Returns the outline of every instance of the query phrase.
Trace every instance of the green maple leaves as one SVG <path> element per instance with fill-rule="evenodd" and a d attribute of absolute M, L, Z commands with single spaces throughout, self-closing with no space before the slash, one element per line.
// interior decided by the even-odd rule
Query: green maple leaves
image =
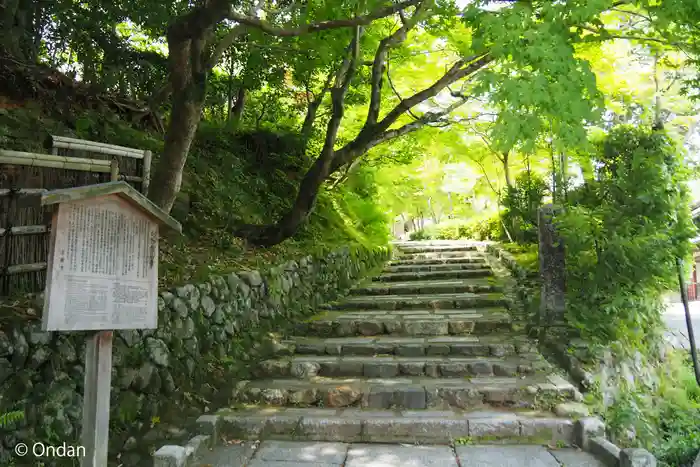
<path fill-rule="evenodd" d="M 505 149 L 518 145 L 531 150 L 542 133 L 551 132 L 560 145 L 577 146 L 587 138 L 583 126 L 599 118 L 603 100 L 597 89 L 595 76 L 587 62 L 577 57 L 574 47 L 579 38 L 573 31 L 575 25 L 599 21 L 598 14 L 611 3 L 605 0 L 581 1 L 571 2 L 538 2 L 518 3 L 494 12 L 483 10 L 484 2 L 473 4 L 465 11 L 464 22 L 471 26 L 473 37 L 472 47 L 478 51 L 487 51 L 497 58 L 496 66 L 482 75 L 476 91 L 489 97 L 492 105 L 499 110 L 499 118 L 492 134 L 498 147 Z"/>

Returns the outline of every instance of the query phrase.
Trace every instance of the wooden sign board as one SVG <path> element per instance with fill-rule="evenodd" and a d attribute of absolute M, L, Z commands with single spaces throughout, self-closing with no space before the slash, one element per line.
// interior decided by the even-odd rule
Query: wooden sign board
<path fill-rule="evenodd" d="M 42 197 L 42 204 L 58 204 L 53 216 L 42 328 L 47 331 L 69 331 L 139 329 L 152 329 L 157 327 L 158 261 L 159 225 L 164 224 L 180 231 L 180 225 L 129 185 L 121 181 L 49 192 Z"/>
<path fill-rule="evenodd" d="M 53 215 L 43 318 L 43 329 L 49 331 L 94 331 L 86 344 L 82 439 L 86 454 L 81 463 L 83 467 L 105 467 L 108 463 L 108 444 L 112 359 L 113 330 L 128 329 L 151 329 L 157 327 L 158 257 L 159 226 L 164 225 L 181 233 L 180 224 L 125 182 L 112 182 L 102 184 L 52 191 L 42 195 L 42 205 L 58 205 Z"/>

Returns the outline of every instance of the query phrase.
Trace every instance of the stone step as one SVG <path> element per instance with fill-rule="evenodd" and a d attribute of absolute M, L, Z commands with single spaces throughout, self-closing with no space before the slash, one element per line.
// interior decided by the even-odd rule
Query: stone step
<path fill-rule="evenodd" d="M 506 310 L 501 308 L 474 310 L 449 310 L 445 309 L 435 310 L 400 310 L 389 312 L 366 310 L 354 312 L 330 312 L 308 321 L 297 324 L 295 334 L 302 335 L 324 337 L 375 336 L 383 335 L 412 336 L 481 335 L 512 330 L 512 320 Z"/>
<path fill-rule="evenodd" d="M 393 260 L 388 263 L 388 266 L 412 266 L 431 265 L 435 266 L 442 265 L 459 265 L 457 264 L 465 265 L 469 264 L 474 265 L 485 265 L 486 261 L 483 256 L 471 255 L 467 257 L 457 258 L 445 258 L 441 259 L 437 258 L 429 259 L 413 259 L 404 257 Z"/>
<path fill-rule="evenodd" d="M 570 444 L 574 442 L 574 422 L 545 411 L 520 411 L 515 413 L 496 410 L 472 411 L 448 410 L 366 410 L 354 408 L 285 408 L 270 406 L 245 406 L 235 409 L 223 409 L 212 415 L 204 415 L 197 420 L 200 432 L 217 433 L 221 438 L 244 440 L 278 440 L 395 443 L 428 444 L 452 444 L 455 440 L 468 439 L 475 443 L 486 444 L 522 444 L 526 443 L 556 445 L 562 443 Z"/>
<path fill-rule="evenodd" d="M 477 245 L 419 245 L 417 246 L 402 246 L 397 249 L 403 254 L 418 253 L 441 252 L 458 252 L 477 251 Z"/>
<path fill-rule="evenodd" d="M 571 383 L 556 375 L 534 375 L 517 377 L 431 378 L 420 377 L 406 378 L 340 378 L 314 377 L 308 380 L 286 379 L 266 379 L 239 382 L 232 394 L 234 403 L 266 404 L 275 406 L 320 407 L 340 408 L 345 407 L 356 407 L 376 409 L 448 409 L 452 408 L 476 410 L 488 407 L 507 407 L 521 409 L 551 410 L 559 403 L 572 400 L 577 397 L 577 391 Z"/>
<path fill-rule="evenodd" d="M 348 377 L 363 376 L 369 378 L 385 378 L 425 376 L 432 378 L 460 378 L 476 376 L 509 376 L 530 375 L 551 370 L 551 366 L 540 354 L 533 354 L 506 358 L 490 357 L 443 357 L 439 356 L 415 357 L 387 356 L 296 356 L 288 358 L 263 361 L 253 374 L 258 378 L 284 378 L 309 379 L 316 376 L 329 377 Z"/>
<path fill-rule="evenodd" d="M 410 281 L 404 282 L 376 283 L 351 290 L 351 295 L 389 295 L 412 294 L 456 293 L 464 292 L 477 293 L 490 293 L 503 291 L 503 287 L 496 283 L 495 279 L 491 278 L 479 278 L 475 279 L 463 280 L 458 279 L 454 280 Z"/>
<path fill-rule="evenodd" d="M 397 259 L 402 260 L 413 260 L 436 259 L 460 259 L 483 258 L 483 253 L 464 251 L 452 251 L 449 250 L 445 251 L 419 252 L 401 254 Z"/>
<path fill-rule="evenodd" d="M 444 356 L 480 357 L 489 356 L 500 357 L 533 353 L 537 351 L 536 345 L 524 335 L 500 334 L 493 336 L 395 337 L 391 336 L 365 337 L 333 337 L 329 338 L 293 337 L 282 341 L 278 347 L 274 357 L 290 356 L 296 353 L 302 355 L 366 356 L 379 355 L 393 355 L 407 357 Z"/>
<path fill-rule="evenodd" d="M 388 268 L 380 275 L 371 279 L 376 282 L 391 282 L 434 279 L 459 279 L 489 277 L 493 275 L 492 270 L 485 268 L 473 268 L 469 267 L 457 269 L 452 268 L 448 268 L 432 270 L 433 266 L 411 266 L 407 267 L 402 266 Z M 461 266 L 473 266 L 471 265 L 458 265 Z"/>
<path fill-rule="evenodd" d="M 485 293 L 481 294 L 475 293 L 464 292 L 460 293 L 443 293 L 394 295 L 380 296 L 368 296 L 362 295 L 349 297 L 338 303 L 326 306 L 333 310 L 395 310 L 418 309 L 470 309 L 503 306 L 508 305 L 505 296 L 500 293 Z"/>

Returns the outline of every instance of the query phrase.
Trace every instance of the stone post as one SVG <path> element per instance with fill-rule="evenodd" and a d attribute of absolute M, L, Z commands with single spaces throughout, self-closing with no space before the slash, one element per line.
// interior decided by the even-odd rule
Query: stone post
<path fill-rule="evenodd" d="M 541 207 L 538 212 L 539 267 L 541 282 L 541 298 L 539 314 L 540 340 L 547 340 L 550 328 L 564 327 L 565 299 L 565 252 L 563 242 L 556 231 L 554 223 L 554 216 L 563 211 L 559 208 L 550 204 Z"/>

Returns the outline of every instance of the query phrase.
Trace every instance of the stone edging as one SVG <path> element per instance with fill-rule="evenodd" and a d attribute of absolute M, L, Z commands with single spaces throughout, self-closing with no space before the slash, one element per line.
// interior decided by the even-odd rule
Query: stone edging
<path fill-rule="evenodd" d="M 591 417 L 577 421 L 577 430 L 576 440 L 580 442 L 579 447 L 592 453 L 609 467 L 655 467 L 657 463 L 656 459 L 648 450 L 635 448 L 621 449 L 606 439 L 605 434 L 605 424 L 599 418 Z M 569 375 L 579 386 L 582 391 L 591 388 L 595 380 L 593 374 L 585 370 L 581 361 L 574 355 L 570 354 L 565 344 L 554 342 L 540 342 L 547 352 L 566 370 Z M 486 252 L 500 261 L 510 273 L 514 277 L 518 280 L 526 279 L 529 274 L 527 270 L 518 264 L 512 254 L 507 251 L 498 243 L 491 243 L 486 246 Z M 591 433 L 596 435 L 587 438 L 579 433 Z"/>
<path fill-rule="evenodd" d="M 656 461 L 652 455 L 643 449 L 625 449 L 621 450 L 605 439 L 605 425 L 598 417 L 584 417 L 573 423 L 573 440 L 574 444 L 584 450 L 593 454 L 608 467 L 652 467 L 656 465 Z M 154 455 L 154 467 L 194 467 L 198 465 L 198 461 L 209 450 L 223 445 L 217 442 L 221 437 L 220 431 L 226 421 L 224 415 L 201 415 L 197 422 L 197 434 L 183 446 L 167 445 L 160 448 Z M 253 455 L 255 447 L 247 450 L 248 457 Z M 248 441 L 254 445 L 257 443 Z"/>

